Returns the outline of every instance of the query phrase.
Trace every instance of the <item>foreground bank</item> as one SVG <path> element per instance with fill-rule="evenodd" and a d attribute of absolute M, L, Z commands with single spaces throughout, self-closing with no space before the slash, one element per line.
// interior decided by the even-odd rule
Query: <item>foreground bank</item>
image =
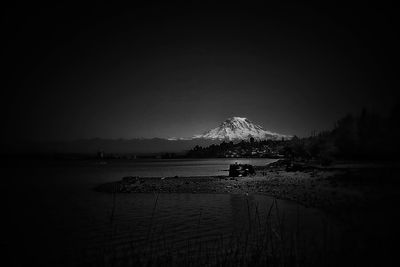
<path fill-rule="evenodd" d="M 125 177 L 118 181 L 100 185 L 94 188 L 98 191 L 113 193 L 208 193 L 255 194 L 266 194 L 281 199 L 293 200 L 304 205 L 319 208 L 334 213 L 339 216 L 348 211 L 359 211 L 366 208 L 373 208 L 382 201 L 388 202 L 384 206 L 390 206 L 400 198 L 399 188 L 400 182 L 396 179 L 397 167 L 393 165 L 358 165 L 354 164 L 340 165 L 329 168 L 322 168 L 314 166 L 288 169 L 287 165 L 282 161 L 263 167 L 257 167 L 256 175 L 245 177 L 211 176 L 191 177 L 155 177 L 151 178 L 131 177 Z"/>
<path fill-rule="evenodd" d="M 294 164 L 280 161 L 263 167 L 258 167 L 255 175 L 246 177 L 211 176 L 205 177 L 169 177 L 153 178 L 125 177 L 119 181 L 100 185 L 95 190 L 113 193 L 213 193 L 240 194 L 266 194 L 279 199 L 293 200 L 305 206 L 318 208 L 326 213 L 342 230 L 346 237 L 344 244 L 351 244 L 351 248 L 346 248 L 332 258 L 344 260 L 339 265 L 364 266 L 369 265 L 374 266 L 392 262 L 396 254 L 396 246 L 400 232 L 398 227 L 400 219 L 397 213 L 397 208 L 400 201 L 400 182 L 397 176 L 399 171 L 398 165 L 388 164 L 348 164 L 339 164 L 329 167 L 314 166 L 309 164 Z M 329 266 L 325 261 L 324 266 Z"/>

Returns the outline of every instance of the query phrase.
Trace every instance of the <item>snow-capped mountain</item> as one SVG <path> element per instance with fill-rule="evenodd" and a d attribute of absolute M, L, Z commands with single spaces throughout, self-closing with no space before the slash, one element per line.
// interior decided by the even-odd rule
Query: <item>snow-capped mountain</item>
<path fill-rule="evenodd" d="M 193 138 L 197 139 L 198 138 L 216 140 L 247 140 L 251 137 L 257 140 L 263 140 L 270 139 L 275 140 L 284 138 L 285 139 L 291 138 L 291 136 L 279 134 L 264 130 L 261 126 L 254 124 L 246 118 L 240 117 L 233 117 L 228 119 L 221 124 L 216 128 L 210 130 L 200 135 L 195 135 Z"/>

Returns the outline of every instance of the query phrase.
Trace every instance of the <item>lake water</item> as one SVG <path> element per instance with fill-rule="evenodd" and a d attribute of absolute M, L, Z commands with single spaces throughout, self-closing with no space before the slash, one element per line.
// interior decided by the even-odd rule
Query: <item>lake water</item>
<path fill-rule="evenodd" d="M 122 177 L 125 175 L 135 175 L 145 177 L 183 176 L 201 176 L 224 175 L 228 175 L 229 165 L 237 162 L 243 164 L 251 164 L 255 166 L 264 166 L 272 162 L 276 161 L 276 159 L 258 159 L 254 158 L 232 159 L 219 158 L 215 159 L 176 159 L 165 160 L 161 159 L 145 160 L 133 160 L 119 161 L 119 160 L 100 162 L 82 162 L 80 167 L 87 167 L 91 165 L 94 168 L 101 168 L 102 171 L 106 173 L 110 173 L 110 179 L 115 180 L 114 175 L 118 174 Z M 108 177 L 102 176 L 104 178 L 108 179 Z"/>
<path fill-rule="evenodd" d="M 176 176 L 227 175 L 228 166 L 236 161 L 261 166 L 273 161 L 268 159 L 206 159 L 202 160 L 158 160 L 114 161 L 103 164 L 93 161 L 24 161 L 19 164 L 9 165 L 4 169 L 10 180 L 2 185 L 6 189 L 5 209 L 6 219 L 2 234 L 5 238 L 2 245 L 12 261 L 17 262 L 28 260 L 32 265 L 71 265 L 97 262 L 99 258 L 109 254 L 123 256 L 123 251 L 139 249 L 152 244 L 154 253 L 160 253 L 167 247 L 177 251 L 188 249 L 188 242 L 213 243 L 217 239 L 226 242 L 250 227 L 260 227 L 271 212 L 277 219 L 277 223 L 281 217 L 286 228 L 301 232 L 309 237 L 307 242 L 317 244 L 326 225 L 326 216 L 317 210 L 300 206 L 293 202 L 280 200 L 275 203 L 273 198 L 261 195 L 197 194 L 121 194 L 113 195 L 94 191 L 93 187 L 101 183 L 119 180 L 125 176 L 134 175 L 152 177 L 157 176 Z"/>

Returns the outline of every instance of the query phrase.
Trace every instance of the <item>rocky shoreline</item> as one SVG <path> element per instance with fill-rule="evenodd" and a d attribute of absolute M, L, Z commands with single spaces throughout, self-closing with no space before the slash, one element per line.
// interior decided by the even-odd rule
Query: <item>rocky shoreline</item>
<path fill-rule="evenodd" d="M 114 193 L 212 193 L 235 194 L 266 194 L 281 199 L 296 201 L 305 206 L 318 208 L 337 215 L 343 217 L 355 211 L 359 212 L 376 205 L 382 201 L 388 199 L 395 202 L 399 199 L 399 184 L 393 176 L 395 172 L 390 169 L 370 165 L 366 166 L 333 166 L 329 168 L 307 164 L 295 164 L 281 160 L 264 167 L 257 167 L 255 175 L 244 177 L 210 176 L 204 177 L 155 177 L 151 178 L 135 177 L 125 177 L 119 181 L 98 185 L 95 190 L 103 192 Z"/>

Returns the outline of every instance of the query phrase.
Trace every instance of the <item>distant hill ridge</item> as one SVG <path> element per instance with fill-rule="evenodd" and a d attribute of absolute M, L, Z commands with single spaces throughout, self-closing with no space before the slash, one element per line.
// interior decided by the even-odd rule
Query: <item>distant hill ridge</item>
<path fill-rule="evenodd" d="M 261 126 L 254 124 L 246 118 L 240 117 L 233 117 L 224 121 L 217 127 L 199 135 L 195 135 L 189 138 L 144 138 L 122 139 L 104 139 L 100 138 L 84 139 L 70 141 L 48 142 L 34 143 L 36 142 L 20 143 L 16 146 L 6 148 L 4 152 L 23 153 L 95 153 L 101 150 L 107 153 L 153 153 L 172 152 L 177 153 L 187 151 L 191 149 L 197 145 L 202 146 L 207 146 L 220 143 L 224 140 L 227 141 L 235 141 L 248 140 L 252 137 L 257 140 L 277 140 L 290 138 L 290 136 L 271 132 L 264 130 Z"/>

